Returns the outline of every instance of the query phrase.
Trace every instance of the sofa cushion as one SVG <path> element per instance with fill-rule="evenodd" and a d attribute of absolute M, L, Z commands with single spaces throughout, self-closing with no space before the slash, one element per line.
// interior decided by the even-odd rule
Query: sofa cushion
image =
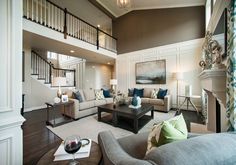
<path fill-rule="evenodd" d="M 143 97 L 144 89 L 143 88 L 141 89 L 134 88 L 134 93 L 132 94 L 140 97 Z"/>
<path fill-rule="evenodd" d="M 230 133 L 217 133 L 209 134 L 196 137 L 185 140 L 167 144 L 161 146 L 156 149 L 151 151 L 150 153 L 145 156 L 145 160 L 152 162 L 159 165 L 165 164 L 176 165 L 187 165 L 191 164 L 192 165 L 235 165 L 236 159 L 236 134 Z"/>
<path fill-rule="evenodd" d="M 113 102 L 113 98 L 105 98 L 106 102 L 106 104 L 114 103 Z"/>
<path fill-rule="evenodd" d="M 98 100 L 103 100 L 105 98 L 103 94 L 103 90 L 98 90 L 100 91 L 95 91 L 95 99 Z"/>
<path fill-rule="evenodd" d="M 150 98 L 151 94 L 153 90 L 153 88 L 144 88 L 143 97 L 148 98 Z"/>
<path fill-rule="evenodd" d="M 149 99 L 149 103 L 151 104 L 158 105 L 164 105 L 164 100 L 162 99 Z"/>
<path fill-rule="evenodd" d="M 157 99 L 157 95 L 159 91 L 158 89 L 153 89 L 151 93 L 151 96 L 149 96 L 153 99 Z"/>
<path fill-rule="evenodd" d="M 86 89 L 84 90 L 83 90 L 86 101 L 95 100 L 95 95 L 94 90 L 90 89 Z"/>
<path fill-rule="evenodd" d="M 68 89 L 68 90 L 65 91 L 66 95 L 70 98 L 74 98 L 73 92 L 74 93 L 73 91 Z"/>
<path fill-rule="evenodd" d="M 94 107 L 95 106 L 94 101 L 94 100 L 90 101 L 86 101 L 79 104 L 79 110 L 82 110 Z"/>
<path fill-rule="evenodd" d="M 95 100 L 94 102 L 96 107 L 97 106 L 98 106 L 106 104 L 106 100 L 104 99 L 102 100 Z"/>
<path fill-rule="evenodd" d="M 168 89 L 162 89 L 160 87 L 157 95 L 158 100 L 159 99 L 164 99 L 164 98 L 167 94 Z"/>
<path fill-rule="evenodd" d="M 146 98 L 145 97 L 141 98 L 141 103 L 149 103 L 150 98 Z"/>

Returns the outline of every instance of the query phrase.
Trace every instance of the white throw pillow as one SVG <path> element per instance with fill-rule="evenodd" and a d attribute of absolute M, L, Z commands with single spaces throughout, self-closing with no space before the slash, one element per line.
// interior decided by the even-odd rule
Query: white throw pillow
<path fill-rule="evenodd" d="M 95 98 L 96 100 L 100 100 L 105 99 L 104 95 L 103 94 L 103 90 L 98 90 L 100 91 L 95 91 Z"/>
<path fill-rule="evenodd" d="M 151 94 L 151 98 L 153 99 L 157 99 L 157 95 L 159 90 L 158 89 L 154 89 Z"/>

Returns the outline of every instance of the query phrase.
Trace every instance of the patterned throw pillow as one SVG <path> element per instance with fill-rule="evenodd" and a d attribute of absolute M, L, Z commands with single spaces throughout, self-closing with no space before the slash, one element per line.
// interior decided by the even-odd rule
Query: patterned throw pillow
<path fill-rule="evenodd" d="M 103 94 L 103 90 L 98 90 L 100 91 L 95 91 L 95 98 L 96 100 L 100 100 L 105 99 L 104 95 Z"/>
<path fill-rule="evenodd" d="M 152 150 L 162 145 L 173 142 L 178 140 L 182 140 L 187 139 L 187 135 L 188 133 L 185 121 L 182 115 L 182 114 L 179 115 L 174 117 L 166 121 L 163 121 L 162 123 L 155 125 L 154 126 L 151 132 L 148 137 L 148 141 L 147 150 L 146 154 L 150 153 Z"/>
<path fill-rule="evenodd" d="M 151 94 L 151 98 L 156 99 L 157 99 L 158 89 L 154 89 Z"/>

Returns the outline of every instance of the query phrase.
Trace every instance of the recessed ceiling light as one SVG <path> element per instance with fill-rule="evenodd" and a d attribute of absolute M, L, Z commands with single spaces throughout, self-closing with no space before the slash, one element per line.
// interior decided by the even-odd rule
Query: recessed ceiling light
<path fill-rule="evenodd" d="M 100 28 L 100 25 L 98 23 L 97 27 Z"/>
<path fill-rule="evenodd" d="M 76 52 L 74 50 L 70 50 L 71 54 L 72 53 Z"/>
<path fill-rule="evenodd" d="M 109 62 L 106 64 L 110 65 L 112 63 Z"/>

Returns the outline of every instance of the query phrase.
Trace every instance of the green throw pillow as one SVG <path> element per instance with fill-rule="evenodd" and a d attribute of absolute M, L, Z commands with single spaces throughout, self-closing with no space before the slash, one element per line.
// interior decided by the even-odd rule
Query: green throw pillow
<path fill-rule="evenodd" d="M 147 154 L 153 150 L 154 149 L 164 144 L 179 140 L 187 139 L 187 135 L 188 133 L 185 121 L 182 115 L 182 114 L 179 115 L 174 117 L 166 121 L 164 121 L 161 123 L 154 125 L 148 137 L 147 149 L 146 154 Z"/>
<path fill-rule="evenodd" d="M 160 133 L 159 140 L 157 144 L 157 146 L 160 146 L 164 144 L 170 143 L 174 141 L 187 139 L 187 135 L 188 133 L 185 121 L 182 115 L 182 114 L 170 120 L 166 121 L 165 120 L 162 124 L 161 132 Z"/>

